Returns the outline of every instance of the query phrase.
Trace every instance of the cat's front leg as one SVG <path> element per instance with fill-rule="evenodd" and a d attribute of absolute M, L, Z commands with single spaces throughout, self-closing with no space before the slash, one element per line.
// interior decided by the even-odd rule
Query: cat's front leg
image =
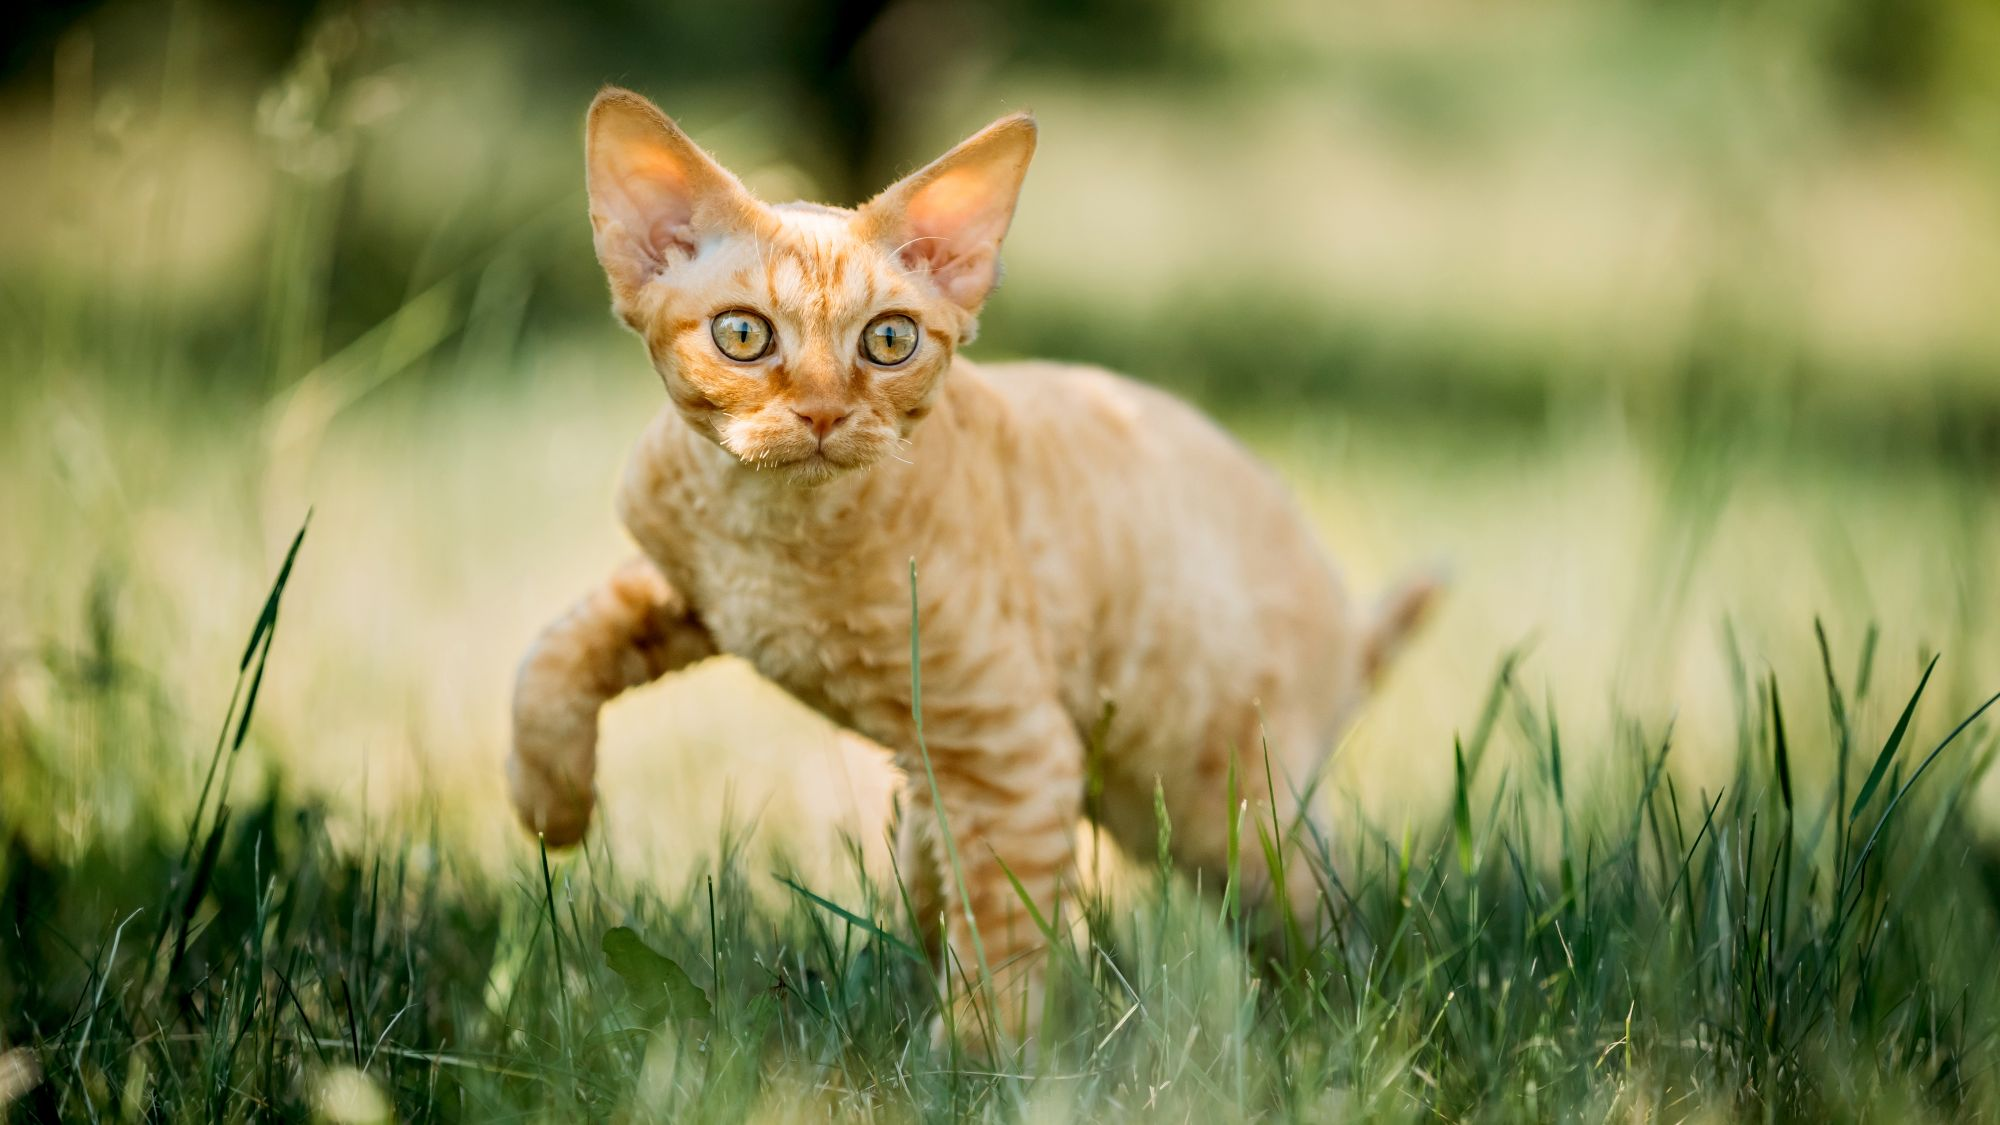
<path fill-rule="evenodd" d="M 1053 701 L 1026 709 L 997 712 L 974 708 L 932 733 L 927 740 L 929 770 L 920 759 L 909 762 L 899 849 L 905 880 L 940 893 L 913 896 L 920 912 L 934 910 L 943 917 L 919 917 L 920 926 L 944 932 L 942 973 L 951 1003 L 933 1031 L 976 1047 L 1024 1042 L 1039 1030 L 1048 950 L 1044 927 L 1063 926 L 1061 896 L 1073 873 L 1075 833 L 1081 809 L 1083 754 L 1075 728 L 1059 704 Z"/>
<path fill-rule="evenodd" d="M 621 693 L 716 652 L 712 638 L 684 600 L 649 560 L 631 559 L 543 631 L 527 653 L 517 676 L 513 705 L 513 750 L 507 766 L 512 797 L 521 821 L 553 846 L 572 844 L 585 833 L 593 807 L 598 712 L 604 703 Z"/>

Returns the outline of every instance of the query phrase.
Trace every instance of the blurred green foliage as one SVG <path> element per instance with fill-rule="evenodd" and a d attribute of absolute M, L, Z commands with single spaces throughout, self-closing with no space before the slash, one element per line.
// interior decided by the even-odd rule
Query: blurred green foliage
<path fill-rule="evenodd" d="M 1980 310 L 2000 294 L 2000 220 L 2000 13 L 1978 0 L 1767 0 L 1754 4 L 1361 5 L 1199 0 L 646 3 L 231 3 L 37 5 L 7 14 L 0 68 L 0 155 L 19 170 L 0 202 L 25 220 L 0 241 L 0 362 L 11 372 L 275 393 L 354 346 L 401 345 L 414 372 L 459 371 L 503 384 L 517 350 L 602 329 L 603 292 L 581 223 L 577 119 L 598 84 L 620 82 L 652 94 L 763 191 L 853 203 L 1000 110 L 1044 105 L 1049 137 L 1016 238 L 1015 284 L 989 310 L 986 354 L 1041 353 L 1103 362 L 1222 401 L 1335 400 L 1359 409 L 1531 420 L 1567 400 L 1608 397 L 1641 423 L 1734 416 L 1743 401 L 1774 402 L 1821 436 L 1992 452 L 2000 425 L 2000 332 Z M 1274 312 L 1288 329 L 1246 351 L 1240 324 Z"/>
<path fill-rule="evenodd" d="M 1085 963 L 1066 966 L 1053 1118 L 1176 1103 L 1205 1119 L 1369 1117 L 1965 1117 L 1995 1105 L 1991 958 L 2000 876 L 1989 834 L 1992 721 L 1881 740 L 1935 641 L 1950 648 L 1918 722 L 1935 729 L 1973 712 L 1991 677 L 1992 476 L 2000 441 L 2000 12 L 1987 0 L 1111 0 L 497 4 L 106 1 L 9 8 L 0 21 L 0 522 L 0 789 L 0 1068 L 26 1056 L 47 1074 L 18 1112 L 208 1120 L 328 1113 L 326 1091 L 375 1082 L 411 1119 L 751 1111 L 751 1101 L 910 1117 L 1034 1110 L 1027 1084 L 928 1051 L 926 974 L 801 897 L 771 909 L 725 838 L 715 898 L 598 868 L 622 836 L 547 881 L 506 818 L 498 774 L 507 671 L 523 637 L 615 548 L 600 500 L 616 450 L 650 405 L 642 356 L 610 323 L 582 212 L 579 117 L 602 82 L 644 90 L 767 196 L 855 201 L 999 112 L 1032 105 L 1046 134 L 977 352 L 1102 362 L 1226 408 L 1366 579 L 1440 544 L 1465 568 L 1445 621 L 1372 710 L 1336 789 L 1357 804 L 1403 787 L 1417 820 L 1343 815 L 1354 941 L 1250 973 L 1236 920 L 1170 879 L 1137 911 L 1093 899 Z M 235 661 L 247 591 L 311 502 L 324 516 L 242 775 L 200 802 L 213 652 Z M 706 751 L 682 791 L 609 751 L 606 776 L 657 820 L 715 810 L 715 790 L 797 768 L 798 735 L 757 730 Z M 621 926 L 708 994 L 712 1026 L 682 1036 L 653 1025 L 600 944 Z M 1502 676 L 1466 753 L 1438 733 L 1471 716 L 1488 660 L 1532 629 L 1553 700 Z M 670 699 L 676 730 L 709 708 L 779 709 L 703 682 Z M 1812 614 L 1850 644 L 1811 651 Z M 1727 661 L 1691 654 L 1720 625 Z"/>

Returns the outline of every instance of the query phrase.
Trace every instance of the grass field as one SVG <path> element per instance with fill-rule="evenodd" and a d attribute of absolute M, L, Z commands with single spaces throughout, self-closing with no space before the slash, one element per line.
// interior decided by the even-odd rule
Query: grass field
<path fill-rule="evenodd" d="M 1287 929 L 1085 833 L 1072 927 L 1058 944 L 1050 1019 L 1029 1057 L 934 1047 L 925 1031 L 942 998 L 920 960 L 884 845 L 897 779 L 886 761 L 725 657 L 631 694 L 605 712 L 599 821 L 581 852 L 547 855 L 514 823 L 502 777 L 511 672 L 535 630 L 627 553 L 609 498 L 624 451 L 662 401 L 637 345 L 609 324 L 580 212 L 575 115 L 630 47 L 575 20 L 429 5 L 317 13 L 273 74 L 236 66 L 261 24 L 227 5 L 109 6 L 56 45 L 44 88 L 0 83 L 0 205 L 47 221 L 0 224 L 0 1121 L 1365 1120 L 1999 1120 L 2000 756 L 2000 493 L 2000 262 L 1981 6 L 1933 0 L 1945 45 L 1907 118 L 1865 118 L 1809 69 L 1845 7 L 1814 2 L 1767 13 L 1577 4 L 1381 8 L 1266 1 L 1177 8 L 1203 49 L 1154 73 L 1063 69 L 1061 54 L 967 55 L 907 128 L 911 160 L 1002 108 L 1037 106 L 1046 136 L 976 356 L 1040 354 L 1111 364 L 1190 395 L 1276 468 L 1364 597 L 1417 566 L 1447 569 L 1452 592 L 1336 756 L 1325 784 L 1327 917 Z M 662 72 L 674 109 L 761 191 L 812 192 L 784 84 Z"/>
<path fill-rule="evenodd" d="M 1057 974 L 1060 1001 L 1033 1060 L 1000 1064 L 934 1051 L 922 1031 L 937 1003 L 882 856 L 888 767 L 728 661 L 704 666 L 619 703 L 607 715 L 604 824 L 583 854 L 543 856 L 512 824 L 498 781 L 508 669 L 541 618 L 621 553 L 604 486 L 657 392 L 635 379 L 539 380 L 505 396 L 447 382 L 390 392 L 323 430 L 310 460 L 277 444 L 283 408 L 118 402 L 71 385 L 18 395 L 4 473 L 48 485 L 10 494 L 8 525 L 38 529 L 0 553 L 13 601 L 0 725 L 6 943 L 0 983 L 11 1112 L 24 1120 L 766 1118 L 1683 1119 L 1980 1118 L 1997 1108 L 1992 950 L 2000 930 L 2000 853 L 1981 827 L 1998 728 L 1977 709 L 2000 678 L 1982 574 L 1995 522 L 1977 477 L 1929 460 L 1841 459 L 1769 441 L 1650 440 L 1593 417 L 1549 419 L 1540 435 L 1466 446 L 1453 428 L 1245 415 L 1235 425 L 1284 471 L 1364 587 L 1422 559 L 1455 565 L 1454 598 L 1335 761 L 1328 885 L 1340 925 L 1315 942 L 1248 944 L 1252 921 L 1138 856 L 1097 862 Z M 622 350 L 530 360 L 537 373 L 615 364 Z M 309 496 L 318 498 L 294 566 L 285 563 Z"/>

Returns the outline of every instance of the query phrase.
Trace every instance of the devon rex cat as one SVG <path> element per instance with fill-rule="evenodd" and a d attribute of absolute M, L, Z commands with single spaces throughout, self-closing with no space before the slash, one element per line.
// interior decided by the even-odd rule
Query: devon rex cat
<path fill-rule="evenodd" d="M 890 748 L 911 780 L 902 802 L 897 861 L 960 1005 L 945 1015 L 962 1034 L 1018 1038 L 1036 1025 L 1044 941 L 1014 884 L 1053 918 L 1085 800 L 1085 736 L 1115 702 L 1102 753 L 1101 825 L 1142 856 L 1153 848 L 1155 785 L 1162 789 L 1177 860 L 1220 888 L 1232 822 L 1255 858 L 1274 811 L 1297 847 L 1316 827 L 1303 796 L 1379 669 L 1424 612 L 1434 587 L 1413 582 L 1371 613 L 1358 612 L 1283 487 L 1222 431 L 1177 399 L 1101 370 L 1044 363 L 976 366 L 958 354 L 999 274 L 999 253 L 1037 138 L 1030 116 L 1006 116 L 858 209 L 759 202 L 644 97 L 608 88 L 592 103 L 586 131 L 590 218 L 617 315 L 643 338 L 669 399 L 633 454 L 619 493 L 620 515 L 643 551 L 547 629 L 526 656 L 515 693 L 511 789 L 523 820 L 555 846 L 578 840 L 592 815 L 597 712 L 613 696 L 715 653 L 735 653 L 824 715 Z M 911 560 L 918 566 L 925 771 L 911 709 Z M 1312 865 L 1295 861 L 1282 894 L 1304 918 L 1321 910 Z M 1265 863 L 1242 863 L 1248 896 L 1272 897 Z M 1232 764 L 1246 811 L 1232 819 L 1226 796 Z"/>

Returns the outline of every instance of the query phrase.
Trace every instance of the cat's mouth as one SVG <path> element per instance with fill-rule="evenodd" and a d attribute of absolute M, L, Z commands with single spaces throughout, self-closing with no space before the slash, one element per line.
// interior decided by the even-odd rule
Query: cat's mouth
<path fill-rule="evenodd" d="M 842 472 L 844 467 L 836 463 L 822 447 L 777 467 L 799 483 L 815 483 L 830 479 Z"/>
<path fill-rule="evenodd" d="M 735 456 L 744 467 L 801 484 L 820 483 L 848 473 L 870 467 L 880 460 L 886 445 L 880 435 L 863 428 L 841 430 L 822 439 L 796 428 L 737 423 L 722 427 L 717 435 L 721 445 Z"/>
<path fill-rule="evenodd" d="M 872 465 L 877 458 L 865 452 L 857 454 L 851 451 L 823 446 L 788 456 L 741 457 L 742 463 L 751 468 L 780 475 L 800 485 L 818 484 Z"/>

